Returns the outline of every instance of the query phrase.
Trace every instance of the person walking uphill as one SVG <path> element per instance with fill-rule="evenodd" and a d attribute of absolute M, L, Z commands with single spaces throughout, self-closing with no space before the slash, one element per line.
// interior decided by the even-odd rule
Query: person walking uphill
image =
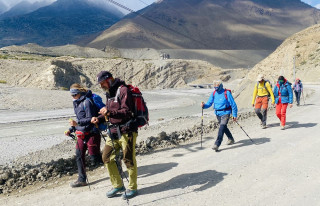
<path fill-rule="evenodd" d="M 280 76 L 276 85 L 274 88 L 275 101 L 276 105 L 276 114 L 280 121 L 281 130 L 284 130 L 285 128 L 286 118 L 286 114 L 287 106 L 289 105 L 290 109 L 292 107 L 293 99 L 293 93 L 291 88 L 291 84 L 282 76 Z"/>
<path fill-rule="evenodd" d="M 298 77 L 295 81 L 295 83 L 293 85 L 293 90 L 295 94 L 297 105 L 298 107 L 300 104 L 300 100 L 301 94 L 303 91 L 303 84 L 302 84 L 300 79 Z"/>
<path fill-rule="evenodd" d="M 260 74 L 257 79 L 258 83 L 255 85 L 253 93 L 252 104 L 255 108 L 255 112 L 261 121 L 261 125 L 263 129 L 267 128 L 266 122 L 267 120 L 267 112 L 268 108 L 269 96 L 270 96 L 272 101 L 271 103 L 273 106 L 275 101 L 274 96 L 270 83 L 264 79 L 264 76 Z"/>
<path fill-rule="evenodd" d="M 130 124 L 133 117 L 134 105 L 131 92 L 126 85 L 125 82 L 117 78 L 113 78 L 112 74 L 107 71 L 102 71 L 96 76 L 100 85 L 106 92 L 106 97 L 107 99 L 106 106 L 99 111 L 101 115 L 97 118 L 92 118 L 91 122 L 95 124 L 101 122 L 108 121 L 111 123 L 109 136 L 107 138 L 106 144 L 103 150 L 102 158 L 108 170 L 110 178 L 113 188 L 106 194 L 108 198 L 115 197 L 117 193 L 124 192 L 125 188 L 117 167 L 116 155 L 119 155 L 120 147 L 123 152 L 123 160 L 127 168 L 129 176 L 129 188 L 126 192 L 122 194 L 123 199 L 128 199 L 137 195 L 137 167 L 135 149 L 138 127 L 133 124 Z"/>
<path fill-rule="evenodd" d="M 212 149 L 216 151 L 218 151 L 218 149 L 221 144 L 223 139 L 223 135 L 226 134 L 228 138 L 228 140 L 227 145 L 231 145 L 235 142 L 233 137 L 230 131 L 227 126 L 231 114 L 232 112 L 233 120 L 236 121 L 237 119 L 237 106 L 234 100 L 230 90 L 225 89 L 223 88 L 223 84 L 219 81 L 215 81 L 214 84 L 215 91 L 211 94 L 207 102 L 207 103 L 202 102 L 201 104 L 202 108 L 206 109 L 211 107 L 213 103 L 214 104 L 213 108 L 215 109 L 215 113 L 217 118 L 220 125 L 217 139 Z"/>
<path fill-rule="evenodd" d="M 76 152 L 76 160 L 78 171 L 78 180 L 75 182 L 70 184 L 71 187 L 79 187 L 88 185 L 86 182 L 87 178 L 85 168 L 85 155 L 87 148 L 90 156 L 90 160 L 92 165 L 96 165 L 102 162 L 100 148 L 101 137 L 99 132 L 91 122 L 92 117 L 98 116 L 98 111 L 92 103 L 88 98 L 92 98 L 92 92 L 86 89 L 79 84 L 74 84 L 70 86 L 70 91 L 73 101 L 74 111 L 76 115 L 77 121 L 70 119 L 69 121 L 71 128 L 65 133 L 68 137 L 72 132 L 75 132 L 77 137 Z"/>

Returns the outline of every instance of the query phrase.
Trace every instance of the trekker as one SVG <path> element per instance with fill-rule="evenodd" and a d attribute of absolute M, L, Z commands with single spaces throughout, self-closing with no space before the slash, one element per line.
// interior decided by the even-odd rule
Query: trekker
<path fill-rule="evenodd" d="M 102 163 L 100 148 L 101 137 L 99 132 L 96 128 L 94 124 L 91 123 L 91 117 L 98 116 L 98 112 L 93 104 L 89 99 L 92 95 L 91 90 L 87 90 L 79 84 L 76 83 L 71 85 L 70 90 L 71 95 L 73 99 L 73 103 L 75 115 L 76 115 L 77 121 L 70 119 L 69 121 L 71 128 L 65 133 L 68 137 L 72 132 L 75 132 L 77 137 L 76 150 L 76 161 L 78 169 L 78 179 L 76 182 L 70 183 L 70 187 L 78 187 L 85 186 L 88 184 L 86 182 L 87 178 L 85 169 L 86 165 L 85 160 L 85 154 L 87 149 L 90 156 L 90 161 L 92 166 Z"/>
<path fill-rule="evenodd" d="M 300 104 L 300 100 L 301 94 L 303 91 L 303 84 L 302 84 L 300 79 L 298 78 L 294 81 L 296 82 L 292 85 L 294 86 L 292 87 L 295 94 L 297 105 L 298 107 Z"/>
<path fill-rule="evenodd" d="M 261 125 L 263 129 L 267 128 L 266 122 L 267 118 L 267 112 L 268 108 L 269 96 L 271 97 L 271 104 L 274 105 L 274 101 L 275 101 L 271 86 L 269 82 L 265 80 L 263 75 L 259 74 L 257 79 L 257 83 L 254 88 L 252 102 L 252 106 L 255 107 L 255 112 L 261 121 Z"/>
<path fill-rule="evenodd" d="M 129 124 L 133 117 L 134 105 L 131 92 L 126 85 L 125 82 L 117 78 L 113 78 L 112 74 L 107 71 L 102 71 L 96 76 L 100 85 L 106 92 L 106 107 L 102 108 L 99 113 L 101 114 L 98 118 L 94 117 L 92 118 L 91 122 L 95 124 L 101 122 L 107 121 L 111 123 L 109 136 L 107 138 L 106 144 L 103 150 L 102 158 L 104 163 L 108 170 L 111 182 L 113 187 L 106 195 L 109 198 L 116 196 L 117 193 L 124 192 L 125 188 L 119 172 L 120 169 L 117 168 L 116 155 L 118 156 L 121 148 L 123 152 L 123 160 L 127 168 L 129 176 L 129 189 L 121 195 L 123 199 L 128 199 L 137 195 L 137 166 L 135 149 L 136 141 L 138 134 L 138 127 L 133 125 Z"/>
<path fill-rule="evenodd" d="M 202 102 L 201 107 L 205 109 L 209 108 L 214 104 L 213 108 L 215 111 L 216 116 L 220 125 L 217 139 L 212 149 L 216 151 L 218 151 L 219 146 L 220 146 L 223 139 L 223 135 L 226 134 L 228 138 L 228 140 L 227 145 L 231 145 L 235 142 L 233 137 L 230 131 L 227 126 L 230 116 L 231 112 L 233 117 L 233 121 L 237 121 L 237 106 L 234 100 L 230 90 L 224 89 L 222 84 L 221 81 L 215 81 L 214 83 L 214 87 L 215 91 L 211 94 L 207 102 L 207 103 Z"/>
<path fill-rule="evenodd" d="M 293 93 L 291 88 L 291 84 L 282 76 L 279 76 L 278 81 L 275 87 L 273 92 L 275 96 L 276 110 L 276 114 L 280 121 L 281 130 L 284 130 L 285 128 L 286 118 L 286 114 L 287 106 L 289 105 L 290 109 L 292 107 L 293 97 Z"/>

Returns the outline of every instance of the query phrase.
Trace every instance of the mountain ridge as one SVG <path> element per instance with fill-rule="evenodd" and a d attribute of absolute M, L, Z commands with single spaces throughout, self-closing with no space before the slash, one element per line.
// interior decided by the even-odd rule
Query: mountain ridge
<path fill-rule="evenodd" d="M 184 1 L 180 0 L 174 1 L 163 0 L 163 1 L 156 2 L 134 14 L 130 14 L 105 31 L 87 46 L 100 49 L 104 46 L 108 46 L 124 48 L 147 48 L 149 47 L 157 49 L 176 48 L 199 49 L 259 49 L 272 50 L 276 48 L 286 37 L 307 27 L 320 22 L 320 10 L 314 8 L 297 0 L 283 0 L 279 1 L 273 0 L 264 1 L 258 0 L 241 0 L 237 1 L 229 0 L 206 0 L 198 1 L 192 0 Z"/>
<path fill-rule="evenodd" d="M 3 30 L 0 30 L 0 47 L 15 44 L 19 45 L 29 43 L 36 43 L 43 46 L 51 46 L 62 45 L 76 42 L 83 38 L 99 32 L 111 26 L 121 18 L 119 15 L 121 12 L 110 13 L 86 0 L 58 0 L 50 5 L 41 8 L 31 13 L 20 16 L 11 17 L 0 20 L 0 26 Z"/>

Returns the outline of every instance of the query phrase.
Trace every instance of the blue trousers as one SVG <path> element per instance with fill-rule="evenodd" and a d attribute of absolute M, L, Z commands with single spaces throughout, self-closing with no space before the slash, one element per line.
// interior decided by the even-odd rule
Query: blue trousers
<path fill-rule="evenodd" d="M 226 134 L 226 136 L 227 136 L 229 140 L 234 140 L 234 139 L 230 131 L 227 126 L 230 116 L 230 114 L 226 114 L 228 115 L 218 116 L 217 117 L 220 126 L 219 128 L 217 140 L 216 139 L 215 145 L 220 146 L 223 139 L 223 135 Z"/>
<path fill-rule="evenodd" d="M 297 105 L 300 105 L 300 103 L 301 91 L 294 91 L 296 98 Z"/>

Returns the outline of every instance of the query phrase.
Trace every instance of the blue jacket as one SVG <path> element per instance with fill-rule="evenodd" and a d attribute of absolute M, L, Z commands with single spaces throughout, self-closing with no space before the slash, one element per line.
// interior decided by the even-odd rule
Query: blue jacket
<path fill-rule="evenodd" d="M 97 132 L 94 125 L 90 122 L 92 117 L 97 117 L 98 115 L 98 111 L 95 105 L 93 105 L 93 102 L 88 99 L 88 98 L 92 97 L 92 93 L 89 89 L 88 92 L 84 94 L 78 99 L 74 101 L 73 100 L 74 111 L 77 118 L 77 121 L 78 125 L 74 128 L 77 130 L 84 132 Z"/>
<path fill-rule="evenodd" d="M 203 108 L 205 109 L 210 108 L 214 103 L 213 109 L 215 110 L 215 114 L 218 116 L 222 116 L 228 114 L 232 114 L 233 117 L 237 117 L 237 106 L 230 91 L 227 91 L 227 98 L 229 99 L 226 99 L 225 94 L 225 90 L 221 84 L 218 90 L 216 91 L 214 97 L 213 95 L 213 91 L 211 94 L 207 102 L 208 103 L 205 103 Z"/>
<path fill-rule="evenodd" d="M 275 85 L 273 92 L 275 97 L 275 102 L 276 104 L 281 103 L 287 103 L 292 104 L 293 102 L 293 93 L 291 88 L 291 84 L 286 80 L 285 81 L 281 86 L 277 81 L 276 87 Z M 281 95 L 281 102 L 279 102 L 279 98 Z M 280 96 L 279 93 L 279 89 L 280 91 Z"/>

